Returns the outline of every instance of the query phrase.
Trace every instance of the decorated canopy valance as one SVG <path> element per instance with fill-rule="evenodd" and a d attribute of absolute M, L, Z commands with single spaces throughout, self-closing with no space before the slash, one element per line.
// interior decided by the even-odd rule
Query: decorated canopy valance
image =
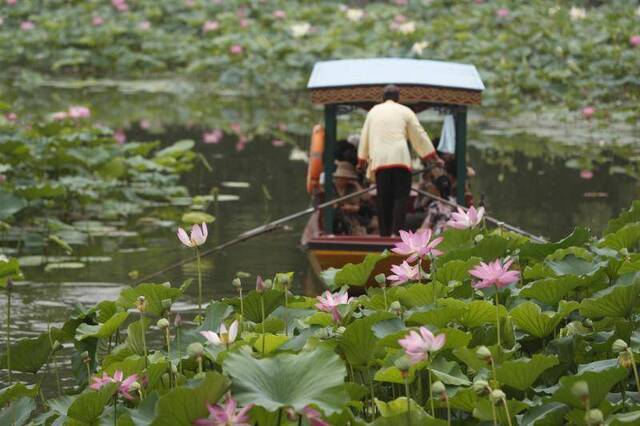
<path fill-rule="evenodd" d="M 375 58 L 371 59 L 354 59 L 316 62 L 307 86 L 311 92 L 312 102 L 320 104 L 360 104 L 377 103 L 381 101 L 384 85 L 395 84 L 400 88 L 400 99 L 403 104 L 470 105 L 477 105 L 481 103 L 481 94 L 485 87 L 474 65 L 438 61 L 394 58 Z"/>

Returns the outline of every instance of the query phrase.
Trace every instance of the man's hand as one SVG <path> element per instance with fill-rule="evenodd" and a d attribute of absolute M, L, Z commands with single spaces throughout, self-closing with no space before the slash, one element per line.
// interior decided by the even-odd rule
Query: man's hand
<path fill-rule="evenodd" d="M 445 161 L 441 158 L 438 156 L 436 156 L 434 160 L 437 165 L 441 167 L 444 167 L 445 163 Z"/>
<path fill-rule="evenodd" d="M 358 162 L 356 167 L 357 171 L 361 172 L 361 173 L 365 171 L 367 167 L 367 160 L 363 159 L 358 159 Z"/>

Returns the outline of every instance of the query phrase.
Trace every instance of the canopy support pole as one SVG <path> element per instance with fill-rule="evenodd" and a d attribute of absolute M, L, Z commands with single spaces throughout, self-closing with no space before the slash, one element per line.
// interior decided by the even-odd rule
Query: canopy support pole
<path fill-rule="evenodd" d="M 324 200 L 331 200 L 334 196 L 333 176 L 334 164 L 334 154 L 337 135 L 337 106 L 334 104 L 326 104 L 324 109 L 325 131 L 325 144 L 323 156 L 324 172 Z M 334 210 L 332 206 L 327 206 L 323 211 L 323 215 L 324 233 L 333 235 Z"/>
<path fill-rule="evenodd" d="M 455 147 L 456 169 L 457 179 L 456 184 L 457 190 L 456 197 L 458 205 L 466 206 L 465 199 L 466 173 L 467 174 L 466 160 L 467 128 L 467 112 L 466 107 L 454 112 L 456 146 Z"/>

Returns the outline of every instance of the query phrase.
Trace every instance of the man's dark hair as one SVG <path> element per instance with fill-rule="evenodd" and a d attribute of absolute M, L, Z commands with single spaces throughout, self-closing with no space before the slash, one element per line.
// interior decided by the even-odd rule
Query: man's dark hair
<path fill-rule="evenodd" d="M 399 100 L 400 95 L 400 91 L 398 87 L 395 85 L 391 84 L 386 86 L 385 85 L 383 92 L 383 99 L 384 101 L 388 100 L 392 100 L 396 102 Z"/>

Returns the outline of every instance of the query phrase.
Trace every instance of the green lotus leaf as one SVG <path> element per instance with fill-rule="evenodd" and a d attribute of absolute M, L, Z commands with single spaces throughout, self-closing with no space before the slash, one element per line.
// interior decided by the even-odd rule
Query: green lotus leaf
<path fill-rule="evenodd" d="M 0 220 L 4 220 L 12 216 L 20 211 L 28 205 L 27 200 L 3 189 L 0 189 Z"/>
<path fill-rule="evenodd" d="M 440 299 L 447 295 L 448 288 L 442 283 L 433 281 L 426 284 L 413 284 L 403 287 L 404 291 L 398 291 L 396 295 L 397 299 L 401 302 L 403 306 L 411 307 L 416 307 L 433 304 L 434 302 L 434 285 L 435 287 L 436 296 Z"/>
<path fill-rule="evenodd" d="M 68 408 L 66 414 L 69 417 L 84 424 L 95 424 L 98 419 L 102 414 L 106 405 L 112 400 L 112 396 L 116 392 L 118 384 L 114 383 L 108 383 L 96 391 L 91 389 L 85 391 L 74 400 Z"/>
<path fill-rule="evenodd" d="M 374 378 L 375 381 L 393 383 L 400 384 L 404 385 L 406 380 L 412 382 L 415 377 L 415 373 L 414 369 L 411 369 L 407 378 L 405 379 L 401 371 L 395 366 L 388 367 L 382 368 L 375 373 Z"/>
<path fill-rule="evenodd" d="M 620 413 L 607 417 L 607 426 L 615 426 L 636 425 L 640 423 L 640 411 L 636 410 L 637 411 L 633 411 L 625 413 Z"/>
<path fill-rule="evenodd" d="M 499 235 L 487 235 L 480 242 L 473 246 L 453 249 L 449 251 L 439 258 L 439 264 L 443 265 L 453 260 L 461 260 L 465 261 L 475 257 L 479 258 L 484 261 L 492 261 L 498 258 L 504 257 L 509 246 L 509 240 Z"/>
<path fill-rule="evenodd" d="M 591 232 L 586 228 L 578 227 L 568 236 L 556 243 L 539 243 L 529 242 L 520 248 L 520 257 L 524 259 L 529 258 L 535 260 L 542 260 L 549 255 L 555 252 L 556 250 L 573 246 L 582 246 L 589 242 L 591 238 Z"/>
<path fill-rule="evenodd" d="M 27 397 L 34 398 L 38 395 L 39 391 L 39 385 L 26 385 L 22 383 L 14 383 L 13 385 L 0 389 L 0 407 L 6 406 L 8 402 L 15 400 L 22 397 Z"/>
<path fill-rule="evenodd" d="M 54 262 L 46 265 L 44 270 L 47 272 L 56 271 L 62 269 L 81 269 L 85 267 L 85 263 L 81 262 Z"/>
<path fill-rule="evenodd" d="M 230 387 L 230 381 L 222 374 L 215 372 L 207 372 L 202 380 L 193 380 L 189 386 L 181 386 L 172 389 L 160 397 L 157 403 L 155 410 L 156 416 L 150 426 L 161 426 L 192 425 L 195 420 L 202 418 L 207 418 L 209 415 L 206 405 L 208 403 L 213 405 L 218 402 Z"/>
<path fill-rule="evenodd" d="M 457 281 L 464 282 L 470 279 L 470 275 L 468 271 L 478 264 L 482 260 L 479 258 L 472 258 L 465 260 L 452 260 L 437 268 L 433 274 L 432 279 L 445 285 L 452 281 Z"/>
<path fill-rule="evenodd" d="M 630 223 L 611 234 L 606 235 L 604 239 L 597 245 L 600 247 L 604 247 L 616 250 L 626 249 L 630 249 L 636 246 L 640 240 L 640 223 Z"/>
<path fill-rule="evenodd" d="M 119 312 L 110 317 L 106 322 L 96 325 L 91 325 L 84 323 L 81 324 L 77 327 L 75 339 L 82 340 L 91 337 L 108 338 L 114 334 L 128 317 L 128 312 Z"/>
<path fill-rule="evenodd" d="M 515 416 L 519 413 L 527 409 L 529 405 L 523 402 L 516 400 L 507 400 L 507 404 L 511 418 L 511 422 L 508 422 L 506 414 L 502 404 L 496 405 L 495 410 L 498 424 L 505 425 L 509 423 L 513 424 L 517 424 L 515 421 Z M 478 419 L 484 421 L 490 421 L 493 419 L 492 408 L 493 403 L 486 398 L 479 398 L 475 408 L 473 411 L 473 416 Z"/>
<path fill-rule="evenodd" d="M 535 299 L 547 305 L 554 306 L 568 294 L 578 287 L 584 285 L 585 280 L 577 276 L 571 275 L 566 275 L 559 277 L 553 277 L 534 281 L 528 284 L 521 289 L 519 295 L 523 297 Z"/>
<path fill-rule="evenodd" d="M 145 426 L 150 425 L 155 417 L 155 410 L 159 397 L 157 392 L 151 392 L 142 400 L 136 409 L 124 408 L 118 407 L 118 410 L 124 409 L 127 413 L 118 417 L 118 425 L 127 426 L 123 417 L 127 415 L 131 425 L 136 426 Z"/>
<path fill-rule="evenodd" d="M 475 236 L 482 232 L 477 228 L 459 229 L 450 228 L 445 230 L 442 234 L 444 238 L 442 242 L 438 245 L 438 249 L 446 253 L 446 252 L 463 247 L 468 247 L 473 245 Z"/>
<path fill-rule="evenodd" d="M 570 411 L 570 407 L 564 404 L 556 402 L 549 402 L 534 407 L 524 414 L 520 424 L 523 426 L 555 426 L 561 424 L 563 424 L 565 415 Z"/>
<path fill-rule="evenodd" d="M 578 409 L 584 409 L 582 403 L 573 395 L 572 390 L 573 385 L 579 381 L 585 381 L 589 389 L 590 407 L 598 407 L 613 386 L 622 380 L 626 378 L 628 374 L 627 370 L 617 365 L 617 360 L 611 360 L 599 361 L 594 363 L 581 365 L 576 374 L 561 377 L 559 381 L 559 388 L 552 394 L 552 399 Z"/>
<path fill-rule="evenodd" d="M 477 403 L 478 397 L 477 393 L 471 388 L 458 388 L 456 392 L 450 397 L 449 402 L 452 409 L 456 409 L 472 413 Z M 440 404 L 441 406 L 444 404 Z"/>
<path fill-rule="evenodd" d="M 144 350 L 146 337 L 145 334 L 147 329 L 151 323 L 151 320 L 148 318 L 143 318 L 128 325 L 127 330 L 126 347 L 132 352 L 138 355 L 142 356 L 146 355 Z"/>
<path fill-rule="evenodd" d="M 263 343 L 264 340 L 264 353 L 269 354 L 277 349 L 288 341 L 290 337 L 283 335 L 277 335 L 269 333 L 259 335 L 253 343 L 253 347 L 257 352 L 262 353 Z"/>
<path fill-rule="evenodd" d="M 468 308 L 467 304 L 460 300 L 449 298 L 438 300 L 438 307 L 427 310 L 412 313 L 407 320 L 407 322 L 420 325 L 432 325 L 438 327 L 443 327 L 451 322 L 458 321 L 467 310 Z"/>
<path fill-rule="evenodd" d="M 569 255 L 561 260 L 548 260 L 545 262 L 556 274 L 561 276 L 566 275 L 576 275 L 576 276 L 593 274 L 601 268 L 606 266 L 606 262 L 587 261 L 574 255 Z"/>
<path fill-rule="evenodd" d="M 215 217 L 211 215 L 204 212 L 196 211 L 192 211 L 183 214 L 181 220 L 184 223 L 194 225 L 192 224 L 211 223 L 215 221 Z"/>
<path fill-rule="evenodd" d="M 253 290 L 243 297 L 244 318 L 255 323 L 259 323 L 262 322 L 261 308 L 261 295 Z M 284 303 L 284 293 L 280 291 L 271 289 L 261 294 L 264 298 L 265 312 L 265 318 L 268 316 L 280 306 Z M 227 299 L 223 299 L 223 302 L 233 306 L 236 312 L 240 314 L 240 302 L 239 298 L 231 298 Z"/>
<path fill-rule="evenodd" d="M 250 353 L 244 352 L 231 353 L 223 362 L 223 371 L 233 378 L 233 394 L 241 404 L 253 403 L 270 411 L 289 406 L 298 411 L 308 405 L 315 405 L 327 415 L 341 411 L 349 399 L 343 385 L 346 372 L 344 364 L 334 352 L 324 347 L 319 347 L 315 350 L 296 354 L 279 354 L 271 358 L 255 359 Z"/>
<path fill-rule="evenodd" d="M 558 365 L 558 358 L 555 356 L 550 356 L 538 354 L 534 354 L 532 358 L 521 358 L 503 362 L 496 370 L 496 377 L 499 382 L 518 390 L 524 391 L 529 389 L 544 371 L 554 366 Z"/>
<path fill-rule="evenodd" d="M 638 222 L 640 222 L 640 200 L 634 200 L 630 208 L 626 211 L 622 213 L 617 217 L 609 220 L 607 227 L 604 232 L 604 236 L 605 235 L 611 234 L 616 232 L 628 224 Z"/>
<path fill-rule="evenodd" d="M 636 274 L 629 274 L 624 276 L 614 285 L 596 293 L 591 298 L 583 299 L 580 304 L 580 313 L 585 316 L 591 318 L 609 317 L 610 318 L 629 318 L 636 310 L 640 301 L 640 280 Z"/>
<path fill-rule="evenodd" d="M 446 336 L 445 344 L 443 350 L 449 349 L 453 349 L 461 347 L 466 347 L 473 338 L 472 334 L 456 328 L 442 328 L 438 331 L 441 333 L 444 333 Z"/>
<path fill-rule="evenodd" d="M 436 357 L 431 364 L 429 368 L 434 375 L 445 384 L 457 386 L 467 386 L 471 384 L 471 382 L 462 372 L 459 365 L 454 361 L 448 361 L 441 357 Z"/>
<path fill-rule="evenodd" d="M 25 425 L 36 409 L 35 397 L 23 396 L 11 402 L 8 406 L 2 405 L 3 408 L 0 412 L 0 424 L 4 425 L 19 426 Z"/>
<path fill-rule="evenodd" d="M 65 195 L 66 191 L 64 187 L 60 185 L 45 183 L 47 184 L 40 184 L 27 187 L 16 188 L 16 194 L 29 200 L 33 200 L 47 198 L 56 198 L 61 197 Z"/>
<path fill-rule="evenodd" d="M 377 399 L 375 401 L 376 405 L 381 416 L 373 422 L 372 426 L 383 426 L 402 425 L 411 426 L 415 425 L 434 426 L 443 426 L 447 424 L 445 420 L 435 419 L 427 414 L 421 406 L 416 403 L 412 398 L 407 404 L 407 397 L 400 397 L 388 402 L 384 402 Z M 409 416 L 407 416 L 407 409 L 410 408 Z"/>
<path fill-rule="evenodd" d="M 53 328 L 47 333 L 43 333 L 39 336 L 34 338 L 22 338 L 11 344 L 11 368 L 16 371 L 35 373 L 47 362 L 52 350 L 52 343 L 56 341 L 62 342 L 64 339 L 63 333 L 57 328 Z M 6 352 L 4 352 L 0 358 L 0 368 L 7 368 Z"/>
<path fill-rule="evenodd" d="M 376 357 L 376 344 L 378 340 L 371 327 L 378 322 L 384 320 L 391 320 L 394 316 L 390 313 L 380 312 L 368 317 L 356 320 L 347 326 L 343 333 L 338 345 L 347 359 L 354 367 L 365 366 Z"/>
<path fill-rule="evenodd" d="M 9 258 L 8 261 L 0 260 L 0 288 L 5 288 L 7 284 L 9 279 L 15 280 L 22 278 L 19 261 L 15 258 Z"/>
<path fill-rule="evenodd" d="M 485 324 L 495 324 L 496 320 L 496 306 L 489 302 L 484 300 L 476 300 L 466 304 L 466 311 L 462 314 L 458 320 L 459 323 L 469 328 L 473 328 L 481 326 Z M 502 320 L 507 315 L 506 308 L 502 305 L 498 305 L 498 314 Z"/>
<path fill-rule="evenodd" d="M 156 152 L 155 157 L 157 158 L 167 156 L 174 157 L 178 157 L 182 155 L 187 152 L 191 151 L 195 145 L 195 142 L 192 140 L 185 140 L 187 139 L 178 141 L 167 147 L 161 150 Z"/>
<path fill-rule="evenodd" d="M 162 304 L 162 301 L 168 299 L 174 300 L 183 294 L 183 290 L 178 288 L 174 288 L 164 284 L 142 283 L 135 287 L 122 290 L 116 302 L 120 306 L 126 309 L 135 308 L 137 300 L 141 296 L 145 296 L 145 313 L 156 316 L 161 316 L 165 309 Z"/>
<path fill-rule="evenodd" d="M 381 253 L 371 253 L 367 254 L 362 262 L 357 264 L 348 263 L 339 269 L 333 268 L 329 268 L 321 273 L 321 277 L 327 287 L 331 289 L 336 289 L 345 286 L 354 286 L 361 287 L 365 285 L 368 281 L 372 272 L 379 261 L 389 256 L 389 252 L 385 251 Z"/>
<path fill-rule="evenodd" d="M 573 301 L 568 302 L 560 301 L 558 312 L 543 312 L 539 306 L 532 302 L 526 302 L 517 306 L 510 311 L 510 317 L 517 327 L 536 337 L 540 338 L 545 337 L 553 332 L 563 319 L 580 306 L 577 302 Z"/>

